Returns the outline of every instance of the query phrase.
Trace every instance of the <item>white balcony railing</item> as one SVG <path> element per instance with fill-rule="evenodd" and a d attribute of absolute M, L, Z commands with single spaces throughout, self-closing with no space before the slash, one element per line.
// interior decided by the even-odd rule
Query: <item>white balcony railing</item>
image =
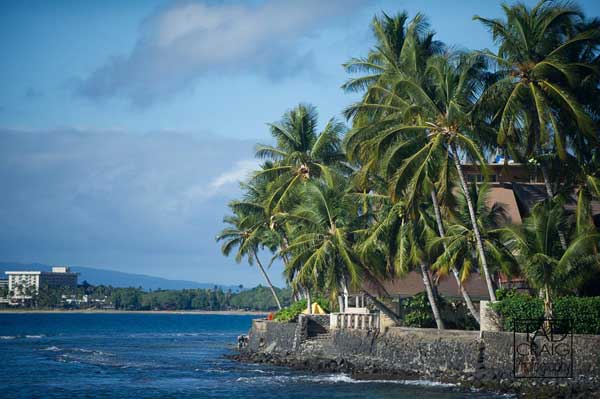
<path fill-rule="evenodd" d="M 369 330 L 378 329 L 379 327 L 378 313 L 332 313 L 330 316 L 330 329 L 346 329 Z"/>

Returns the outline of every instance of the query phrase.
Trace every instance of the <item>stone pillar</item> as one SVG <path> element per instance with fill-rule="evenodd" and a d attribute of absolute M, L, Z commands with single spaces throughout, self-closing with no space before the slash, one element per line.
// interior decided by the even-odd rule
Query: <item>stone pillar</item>
<path fill-rule="evenodd" d="M 491 302 L 482 300 L 480 303 L 480 331 L 501 331 L 501 319 L 499 315 L 489 306 Z"/>

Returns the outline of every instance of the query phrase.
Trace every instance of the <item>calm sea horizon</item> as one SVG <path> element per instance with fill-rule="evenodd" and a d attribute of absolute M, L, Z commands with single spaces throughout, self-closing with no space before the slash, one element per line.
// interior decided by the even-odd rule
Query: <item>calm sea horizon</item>
<path fill-rule="evenodd" d="M 237 335 L 248 333 L 254 315 L 166 314 L 124 314 L 0 313 L 0 397 L 5 398 L 251 398 L 259 399 L 282 398 L 387 398 L 407 399 L 414 398 L 449 399 L 506 397 L 482 392 L 463 391 L 452 385 L 425 381 L 359 381 L 343 374 L 317 374 L 266 365 L 246 364 L 226 359 L 225 355 L 235 353 L 234 347 Z"/>

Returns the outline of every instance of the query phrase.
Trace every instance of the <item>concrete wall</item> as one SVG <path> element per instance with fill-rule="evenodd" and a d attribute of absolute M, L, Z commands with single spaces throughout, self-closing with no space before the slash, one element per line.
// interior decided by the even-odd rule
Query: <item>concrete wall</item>
<path fill-rule="evenodd" d="M 294 336 L 297 323 L 285 323 L 272 321 L 268 321 L 264 319 L 254 319 L 252 323 L 252 327 L 248 336 L 249 340 L 247 349 L 252 352 L 266 351 L 267 352 L 284 353 L 293 351 L 294 341 Z"/>
<path fill-rule="evenodd" d="M 250 336 L 249 351 L 265 351 L 273 353 L 293 353 L 298 359 L 344 359 L 360 369 L 375 369 L 382 372 L 397 372 L 430 376 L 445 376 L 470 374 L 494 378 L 511 378 L 513 371 L 513 333 L 505 332 L 484 332 L 481 338 L 478 331 L 468 331 L 424 329 L 399 327 L 391 327 L 382 332 L 372 331 L 339 329 L 331 331 L 331 337 L 327 340 L 302 342 L 294 348 L 294 334 L 298 323 L 283 323 L 255 320 Z M 574 372 L 575 376 L 580 375 L 600 377 L 600 336 L 584 335 L 573 335 Z M 525 334 L 517 334 L 517 339 L 521 340 L 525 339 Z"/>

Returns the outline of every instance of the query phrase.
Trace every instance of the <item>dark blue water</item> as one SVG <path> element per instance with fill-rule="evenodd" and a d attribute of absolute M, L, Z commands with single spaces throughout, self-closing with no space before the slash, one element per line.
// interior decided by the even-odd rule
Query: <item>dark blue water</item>
<path fill-rule="evenodd" d="M 223 355 L 231 353 L 237 335 L 247 332 L 251 324 L 252 316 L 154 314 L 0 314 L 0 398 L 248 398 L 259 399 L 282 398 L 345 398 L 436 398 L 489 398 L 493 395 L 473 392 L 462 392 L 451 386 L 436 386 L 383 382 L 360 382 L 339 374 L 311 374 L 272 366 L 244 364 L 224 359 Z"/>

